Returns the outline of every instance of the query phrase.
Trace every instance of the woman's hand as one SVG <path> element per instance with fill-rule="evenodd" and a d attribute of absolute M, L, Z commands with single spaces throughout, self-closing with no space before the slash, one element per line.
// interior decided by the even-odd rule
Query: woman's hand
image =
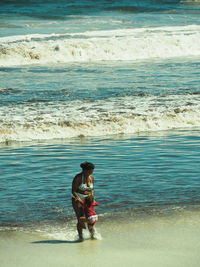
<path fill-rule="evenodd" d="M 75 201 L 82 202 L 81 198 L 78 196 L 76 196 Z"/>

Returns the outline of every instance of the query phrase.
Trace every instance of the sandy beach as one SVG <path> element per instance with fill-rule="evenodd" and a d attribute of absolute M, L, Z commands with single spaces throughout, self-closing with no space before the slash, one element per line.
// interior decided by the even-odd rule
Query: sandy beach
<path fill-rule="evenodd" d="M 64 232 L 60 233 L 60 238 L 48 238 L 35 233 L 15 232 L 16 231 L 1 233 L 0 255 L 1 253 L 1 266 L 6 267 L 21 267 L 25 266 L 34 267 L 51 267 L 58 266 L 62 267 L 85 266 L 95 266 L 99 267 L 104 266 L 108 267 L 113 266 L 119 266 L 156 267 L 186 267 L 190 266 L 194 267 L 198 267 L 200 258 L 199 252 L 200 248 L 199 236 L 200 232 L 199 217 L 199 212 L 194 213 L 177 216 L 155 218 L 139 219 L 134 222 L 107 221 L 103 223 L 99 223 L 98 232 L 101 233 L 102 240 L 91 240 L 87 237 L 83 242 L 76 242 L 76 238 L 68 238 Z"/>

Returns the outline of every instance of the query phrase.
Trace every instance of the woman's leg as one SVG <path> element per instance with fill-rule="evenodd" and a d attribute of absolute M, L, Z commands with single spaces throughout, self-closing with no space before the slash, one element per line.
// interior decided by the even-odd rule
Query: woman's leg
<path fill-rule="evenodd" d="M 74 211 L 75 211 L 78 222 L 77 225 L 77 229 L 79 236 L 80 240 L 81 239 L 83 238 L 82 233 L 82 229 L 86 229 L 84 222 L 79 219 L 81 218 L 79 217 L 84 216 L 84 211 L 82 207 L 78 207 L 78 205 L 74 198 L 72 198 L 72 204 Z"/>
<path fill-rule="evenodd" d="M 86 217 L 84 216 L 82 216 L 79 218 L 81 222 L 86 223 L 87 221 Z"/>

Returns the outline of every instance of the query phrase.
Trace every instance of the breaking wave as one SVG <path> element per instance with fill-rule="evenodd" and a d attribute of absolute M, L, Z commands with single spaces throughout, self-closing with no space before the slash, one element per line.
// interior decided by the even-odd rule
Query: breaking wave
<path fill-rule="evenodd" d="M 154 96 L 138 97 L 129 96 L 116 98 L 115 100 L 111 99 L 92 101 L 86 100 L 82 101 L 76 100 L 69 103 L 58 103 L 52 106 L 44 103 L 33 103 L 28 106 L 19 105 L 11 108 L 7 107 L 2 107 L 0 111 L 1 116 L 0 121 L 1 126 L 0 133 L 0 142 L 5 142 L 11 140 L 21 141 L 44 140 L 62 138 L 68 138 L 82 136 L 97 136 L 117 134 L 122 133 L 126 134 L 135 133 L 146 131 L 159 131 L 177 128 L 188 128 L 200 126 L 200 103 L 198 95 L 184 95 L 186 96 L 172 95 L 174 96 L 158 97 Z"/>
<path fill-rule="evenodd" d="M 190 25 L 188 26 L 166 27 L 153 27 L 129 29 L 125 29 L 106 31 L 96 31 L 80 33 L 52 34 L 35 34 L 18 36 L 4 37 L 0 38 L 0 66 L 8 66 L 28 64 L 41 64 L 52 63 L 79 62 L 94 61 L 137 60 L 157 58 L 167 58 L 191 56 L 200 56 L 200 25 Z"/>

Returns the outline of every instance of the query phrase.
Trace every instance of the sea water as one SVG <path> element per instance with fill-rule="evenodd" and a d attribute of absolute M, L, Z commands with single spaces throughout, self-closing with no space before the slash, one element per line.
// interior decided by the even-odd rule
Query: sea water
<path fill-rule="evenodd" d="M 71 205 L 71 185 L 74 176 L 81 171 L 79 164 L 87 159 L 95 164 L 95 196 L 100 205 L 96 209 L 99 216 L 96 229 L 103 239 L 92 259 L 94 266 L 103 266 L 101 260 L 108 247 L 113 249 L 105 257 L 104 266 L 110 266 L 111 254 L 116 255 L 113 264 L 120 266 L 161 266 L 163 252 L 166 266 L 188 266 L 188 262 L 193 263 L 193 267 L 197 267 L 198 255 L 191 247 L 198 246 L 195 237 L 199 232 L 200 119 L 200 77 L 199 73 L 200 61 L 200 6 L 198 1 L 96 1 L 48 1 L 2 1 L 0 7 L 0 160 L 1 167 L 0 182 L 0 223 L 2 240 L 14 245 L 4 245 L 3 255 L 9 255 L 4 261 L 4 266 L 13 266 L 9 259 L 10 249 L 16 246 L 16 241 L 31 245 L 31 250 L 44 247 L 45 242 L 70 246 L 77 239 L 75 215 Z M 123 261 L 118 259 L 118 252 L 129 246 L 125 254 L 129 260 L 123 265 Z M 154 261 L 156 251 L 165 246 L 158 261 Z M 72 253 L 79 253 L 82 262 L 84 255 L 76 248 Z M 185 261 L 181 261 L 173 255 L 178 253 Z M 26 259 L 24 267 L 34 260 Z M 139 252 L 132 258 L 133 251 Z M 67 266 L 64 261 L 60 266 Z M 86 241 L 89 235 L 85 232 Z"/>

